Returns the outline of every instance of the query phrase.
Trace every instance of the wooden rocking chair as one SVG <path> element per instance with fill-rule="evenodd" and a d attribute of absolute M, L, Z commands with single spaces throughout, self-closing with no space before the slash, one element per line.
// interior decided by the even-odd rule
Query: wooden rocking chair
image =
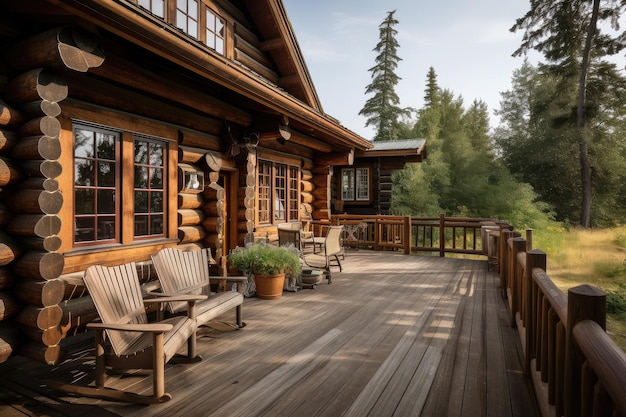
<path fill-rule="evenodd" d="M 98 398 L 147 404 L 167 402 L 172 396 L 164 390 L 164 369 L 166 364 L 187 341 L 188 353 L 186 362 L 197 362 L 195 339 L 197 325 L 194 305 L 196 301 L 207 297 L 199 295 L 178 295 L 175 300 L 188 302 L 188 315 L 175 317 L 156 323 L 148 323 L 144 303 L 160 303 L 174 301 L 173 297 L 162 297 L 143 300 L 135 263 L 129 263 L 124 265 L 109 267 L 97 265 L 88 268 L 84 277 L 85 284 L 100 316 L 102 323 L 89 323 L 86 328 L 95 330 L 96 356 L 96 370 L 95 387 L 69 384 L 47 383 L 53 387 L 75 394 Z M 148 396 L 104 387 L 106 365 L 116 369 L 153 369 L 153 396 Z M 105 331 L 111 348 L 105 350 Z"/>
<path fill-rule="evenodd" d="M 248 280 L 247 276 L 214 277 L 212 282 L 223 281 L 230 283 L 236 283 L 238 291 L 211 292 L 210 286 L 209 265 L 210 253 L 208 249 L 184 251 L 176 248 L 164 248 L 151 257 L 159 279 L 162 293 L 149 293 L 156 296 L 174 296 L 180 294 L 203 294 L 207 297 L 196 304 L 197 324 L 201 325 L 226 312 L 235 309 L 236 315 L 236 328 L 241 328 L 246 325 L 242 320 L 242 306 L 244 299 L 242 292 L 242 284 Z M 165 305 L 171 314 L 178 314 L 185 309 L 184 303 L 178 302 L 170 302 Z"/>

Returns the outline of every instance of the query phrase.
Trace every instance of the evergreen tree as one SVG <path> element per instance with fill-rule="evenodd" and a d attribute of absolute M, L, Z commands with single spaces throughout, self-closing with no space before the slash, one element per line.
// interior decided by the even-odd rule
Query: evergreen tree
<path fill-rule="evenodd" d="M 390 12 L 383 22 L 379 25 L 379 41 L 374 49 L 378 54 L 375 60 L 376 65 L 369 69 L 371 73 L 372 82 L 366 88 L 365 94 L 374 94 L 365 103 L 359 114 L 367 117 L 366 126 L 373 125 L 376 129 L 376 134 L 373 140 L 391 140 L 396 139 L 400 125 L 399 119 L 410 114 L 408 110 L 399 107 L 399 98 L 395 91 L 395 87 L 400 79 L 395 72 L 401 58 L 398 57 L 397 52 L 399 45 L 396 39 L 397 31 L 393 28 L 398 22 L 394 17 L 395 10 Z"/>
<path fill-rule="evenodd" d="M 514 54 L 518 55 L 532 49 L 542 52 L 549 63 L 552 72 L 561 77 L 559 85 L 565 92 L 572 84 L 572 80 L 576 80 L 575 113 L 568 118 L 575 127 L 571 132 L 578 143 L 581 181 L 581 200 L 580 223 L 583 227 L 591 227 L 592 187 L 592 168 L 589 156 L 589 142 L 592 137 L 591 131 L 587 126 L 590 116 L 588 106 L 589 94 L 588 77 L 593 61 L 618 52 L 625 47 L 623 36 L 613 38 L 600 32 L 597 21 L 608 21 L 616 30 L 620 15 L 626 4 L 620 0 L 533 0 L 531 4 L 531 9 L 511 27 L 512 31 L 525 30 L 522 45 Z"/>

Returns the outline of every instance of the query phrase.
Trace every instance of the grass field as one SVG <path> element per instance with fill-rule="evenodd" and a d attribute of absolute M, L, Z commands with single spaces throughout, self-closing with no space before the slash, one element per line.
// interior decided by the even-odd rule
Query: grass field
<path fill-rule="evenodd" d="M 598 287 L 607 293 L 607 333 L 626 351 L 626 227 L 594 230 L 575 229 L 567 230 L 555 227 L 533 232 L 533 247 L 544 251 L 547 255 L 547 273 L 560 289 L 566 292 L 570 288 L 582 284 L 588 284 Z"/>

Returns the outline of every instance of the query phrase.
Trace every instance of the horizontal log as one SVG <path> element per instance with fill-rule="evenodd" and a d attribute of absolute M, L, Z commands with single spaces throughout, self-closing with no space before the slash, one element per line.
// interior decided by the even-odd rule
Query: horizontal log
<path fill-rule="evenodd" d="M 22 125 L 27 119 L 26 115 L 21 111 L 15 108 L 8 105 L 2 100 L 0 100 L 0 126 L 10 129 L 15 128 Z"/>
<path fill-rule="evenodd" d="M 22 126 L 18 131 L 19 135 L 23 138 L 27 138 L 33 136 L 47 136 L 51 138 L 58 138 L 60 134 L 61 128 L 60 121 L 55 117 L 43 116 L 41 117 L 31 119 Z"/>
<path fill-rule="evenodd" d="M 330 218 L 330 209 L 317 209 L 319 210 L 315 210 L 312 212 L 312 216 L 314 220 L 329 220 Z"/>
<path fill-rule="evenodd" d="M 261 64 L 253 58 L 248 55 L 244 52 L 240 50 L 235 49 L 235 55 L 234 59 L 242 64 L 271 82 L 277 85 L 278 81 L 278 74 L 271 69 Z"/>
<path fill-rule="evenodd" d="M 312 182 L 308 181 L 302 181 L 300 182 L 301 186 L 301 192 L 310 193 L 316 188 L 314 184 Z"/>
<path fill-rule="evenodd" d="M 301 172 L 301 180 L 304 181 L 309 181 L 313 178 L 313 174 L 312 171 L 304 169 L 303 169 L 299 172 Z"/>
<path fill-rule="evenodd" d="M 25 305 L 14 318 L 14 320 L 22 325 L 43 330 L 51 327 L 55 327 L 60 325 L 63 313 L 61 308 L 59 305 L 55 305 L 43 307 L 29 305 Z"/>
<path fill-rule="evenodd" d="M 52 279 L 45 281 L 38 281 L 28 278 L 18 278 L 15 283 L 14 293 L 19 300 L 26 304 L 43 307 L 57 305 L 63 300 L 65 289 L 64 281 L 60 279 Z"/>
<path fill-rule="evenodd" d="M 52 235 L 43 238 L 41 237 L 22 237 L 18 238 L 19 243 L 26 248 L 31 250 L 53 252 L 58 251 L 62 244 L 62 239 L 57 235 Z"/>
<path fill-rule="evenodd" d="M 59 213 L 63 205 L 63 196 L 60 191 L 50 192 L 43 190 L 25 189 L 21 189 L 8 200 L 9 207 L 16 212 L 27 214 L 55 214 Z"/>
<path fill-rule="evenodd" d="M 23 277 L 29 277 L 36 280 L 48 280 L 58 278 L 63 271 L 64 263 L 64 258 L 63 254 L 54 252 L 45 252 L 29 251 L 16 260 L 14 264 L 14 270 L 17 275 Z"/>
<path fill-rule="evenodd" d="M 343 165 L 353 165 L 354 161 L 354 149 L 349 150 L 351 151 L 345 152 L 335 152 L 328 154 L 318 156 L 315 160 L 316 165 L 324 166 Z"/>
<path fill-rule="evenodd" d="M 0 267 L 0 291 L 8 289 L 13 287 L 15 280 L 15 278 L 8 267 Z"/>
<path fill-rule="evenodd" d="M 224 216 L 224 201 L 209 201 L 202 206 L 202 210 L 204 214 L 202 217 L 208 216 L 213 217 Z"/>
<path fill-rule="evenodd" d="M 68 97 L 68 86 L 64 79 L 57 74 L 49 70 L 38 67 L 38 68 L 25 72 L 11 79 L 6 87 L 5 94 L 6 99 L 12 102 L 24 104 L 29 103 L 40 103 L 44 102 L 48 104 L 40 104 L 41 109 L 51 105 L 55 105 L 59 107 L 57 103 Z M 43 112 L 44 115 L 54 116 L 47 112 Z M 31 106 L 25 106 L 30 108 Z"/>
<path fill-rule="evenodd" d="M 3 232 L 0 232 L 0 266 L 4 266 L 12 263 L 15 259 L 19 257 L 21 252 L 21 248 L 13 239 Z"/>
<path fill-rule="evenodd" d="M 185 164 L 196 164 L 202 162 L 208 150 L 203 148 L 198 148 L 186 146 L 178 146 L 178 162 Z"/>
<path fill-rule="evenodd" d="M 68 68 L 80 72 L 84 72 L 102 65 L 105 59 L 104 53 L 95 38 L 73 27 L 68 27 L 55 28 L 22 41 L 9 48 L 6 54 L 7 62 L 14 68 L 21 70 L 27 70 L 32 68 L 47 67 Z"/>
<path fill-rule="evenodd" d="M 223 121 L 221 120 L 207 118 L 207 124 L 205 129 L 201 132 L 194 131 L 187 129 L 183 129 L 179 130 L 179 144 L 184 146 L 204 148 L 214 151 L 219 151 L 222 146 L 222 139 L 217 135 L 221 134 L 223 126 Z"/>
<path fill-rule="evenodd" d="M 327 175 L 314 175 L 311 181 L 315 189 L 316 188 L 328 188 L 330 185 L 330 177 Z"/>
<path fill-rule="evenodd" d="M 263 66 L 267 67 L 271 67 L 272 63 L 269 59 L 260 49 L 236 34 L 234 37 L 235 42 L 235 48 L 240 50 Z"/>
<path fill-rule="evenodd" d="M 32 178 L 28 178 L 24 180 L 20 184 L 20 189 L 39 190 L 39 191 L 44 190 L 50 192 L 55 192 L 59 190 L 59 184 L 57 179 L 41 177 L 36 177 Z"/>
<path fill-rule="evenodd" d="M 62 311 L 61 326 L 68 331 L 70 330 L 83 329 L 87 323 L 97 320 L 99 316 L 92 299 L 89 295 L 78 298 L 64 301 L 60 303 L 60 308 Z"/>
<path fill-rule="evenodd" d="M 3 187 L 9 184 L 14 184 L 22 178 L 22 174 L 14 162 L 14 161 L 4 157 L 0 157 L 0 187 Z"/>
<path fill-rule="evenodd" d="M 13 214 L 4 204 L 0 203 L 0 226 L 4 227 L 8 224 L 9 220 L 11 220 L 13 216 Z"/>
<path fill-rule="evenodd" d="M 202 240 L 206 234 L 206 231 L 200 226 L 186 226 L 178 228 L 178 232 L 179 244 L 182 244 L 194 242 L 198 242 Z"/>
<path fill-rule="evenodd" d="M 24 214 L 15 216 L 8 225 L 7 230 L 12 234 L 16 234 L 22 236 L 31 236 L 46 237 L 59 234 L 61 227 L 61 221 L 59 215 L 35 214 Z"/>
<path fill-rule="evenodd" d="M 41 158 L 37 158 L 34 160 L 21 161 L 19 165 L 22 169 L 26 175 L 33 177 L 42 177 L 46 178 L 51 179 L 57 178 L 62 172 L 62 165 L 57 161 L 45 160 L 41 160 Z"/>
<path fill-rule="evenodd" d="M 6 362 L 7 359 L 18 351 L 19 348 L 23 341 L 23 337 L 17 326 L 9 322 L 2 322 L 0 325 L 0 363 Z"/>
<path fill-rule="evenodd" d="M 314 198 L 312 194 L 311 193 L 301 192 L 301 199 L 302 203 L 312 203 L 314 200 Z"/>
<path fill-rule="evenodd" d="M 202 207 L 204 200 L 200 193 L 178 193 L 178 209 L 198 209 Z"/>
<path fill-rule="evenodd" d="M 13 146 L 17 140 L 17 134 L 13 131 L 4 129 L 0 129 L 0 152 L 4 153 L 8 152 Z"/>
<path fill-rule="evenodd" d="M 304 170 L 311 171 L 314 167 L 315 165 L 312 159 L 307 158 L 303 158 L 301 159 L 302 163 L 301 169 Z"/>
<path fill-rule="evenodd" d="M 321 188 L 316 188 L 311 194 L 315 197 L 315 201 L 321 200 L 326 201 L 329 199 L 329 190 L 326 188 L 319 187 Z"/>
<path fill-rule="evenodd" d="M 0 321 L 5 320 L 12 317 L 18 313 L 22 306 L 15 298 L 11 291 L 2 291 L 0 294 Z"/>
<path fill-rule="evenodd" d="M 25 160 L 39 160 L 41 159 L 56 160 L 61 156 L 61 146 L 59 138 L 44 135 L 42 136 L 34 136 L 24 137 L 15 144 L 10 153 L 12 157 Z"/>
<path fill-rule="evenodd" d="M 330 207 L 329 203 L 325 200 L 317 200 L 312 203 L 313 211 L 321 209 L 326 209 Z"/>
<path fill-rule="evenodd" d="M 61 113 L 61 106 L 56 102 L 51 102 L 47 100 L 38 100 L 40 101 L 35 101 L 21 105 L 21 109 L 25 112 L 31 115 L 36 116 L 43 116 L 58 117 Z"/>
<path fill-rule="evenodd" d="M 202 225 L 205 231 L 212 233 L 223 234 L 224 222 L 223 218 L 219 217 L 207 217 L 202 221 Z"/>
<path fill-rule="evenodd" d="M 178 211 L 178 226 L 200 225 L 205 216 L 202 210 L 195 209 L 183 209 Z"/>
<path fill-rule="evenodd" d="M 29 340 L 38 343 L 40 343 L 46 346 L 53 346 L 58 345 L 62 338 L 62 334 L 60 326 L 51 327 L 46 329 L 40 329 L 32 327 L 21 326 L 20 330 Z"/>
<path fill-rule="evenodd" d="M 58 365 L 65 359 L 66 353 L 64 349 L 59 345 L 51 346 L 47 346 L 41 343 L 31 341 L 27 341 L 19 348 L 18 353 L 19 355 L 35 361 L 49 365 Z"/>
<path fill-rule="evenodd" d="M 216 184 L 209 184 L 209 186 L 205 188 L 204 193 L 203 191 L 203 196 L 206 201 L 213 201 L 211 200 L 223 201 L 225 197 L 225 190 L 220 186 Z"/>

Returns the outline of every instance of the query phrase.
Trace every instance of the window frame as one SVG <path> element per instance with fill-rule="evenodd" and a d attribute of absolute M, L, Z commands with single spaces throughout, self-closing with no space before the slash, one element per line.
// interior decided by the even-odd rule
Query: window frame
<path fill-rule="evenodd" d="M 285 162 L 274 161 L 269 159 L 258 159 L 257 166 L 257 224 L 261 225 L 266 225 L 287 222 L 299 219 L 300 195 L 300 168 L 296 165 Z M 281 194 L 283 198 L 277 198 Z"/>
<path fill-rule="evenodd" d="M 368 203 L 372 201 L 372 170 L 370 166 L 356 166 L 352 167 L 341 167 L 340 171 L 340 175 L 338 179 L 338 193 L 341 201 L 350 202 L 357 204 L 362 203 Z M 344 180 L 347 175 L 345 174 L 349 174 L 349 184 L 346 184 Z M 367 183 L 364 188 L 362 183 L 364 178 L 367 180 Z M 367 191 L 365 195 L 359 193 L 364 190 Z M 361 173 L 365 172 L 366 176 L 358 175 Z"/>
<path fill-rule="evenodd" d="M 116 148 L 115 155 L 116 159 L 115 198 L 116 210 L 114 223 L 115 239 L 80 241 L 75 240 L 76 230 L 76 225 L 75 172 L 72 173 L 72 206 L 71 215 L 73 220 L 72 225 L 70 251 L 82 249 L 94 249 L 161 240 L 168 237 L 169 233 L 168 224 L 171 216 L 172 206 L 170 200 L 170 189 L 177 178 L 169 178 L 172 171 L 172 140 L 127 131 L 80 120 L 71 120 L 72 149 L 75 149 L 75 129 L 82 129 L 100 132 L 112 132 L 116 134 Z M 135 235 L 135 194 L 136 190 L 135 185 L 135 143 L 139 141 L 157 144 L 162 148 L 162 194 L 163 198 L 161 215 L 162 225 L 160 232 L 146 235 Z M 72 151 L 71 157 L 75 167 L 76 156 Z M 155 217 L 155 213 L 149 213 L 149 217 Z"/>

